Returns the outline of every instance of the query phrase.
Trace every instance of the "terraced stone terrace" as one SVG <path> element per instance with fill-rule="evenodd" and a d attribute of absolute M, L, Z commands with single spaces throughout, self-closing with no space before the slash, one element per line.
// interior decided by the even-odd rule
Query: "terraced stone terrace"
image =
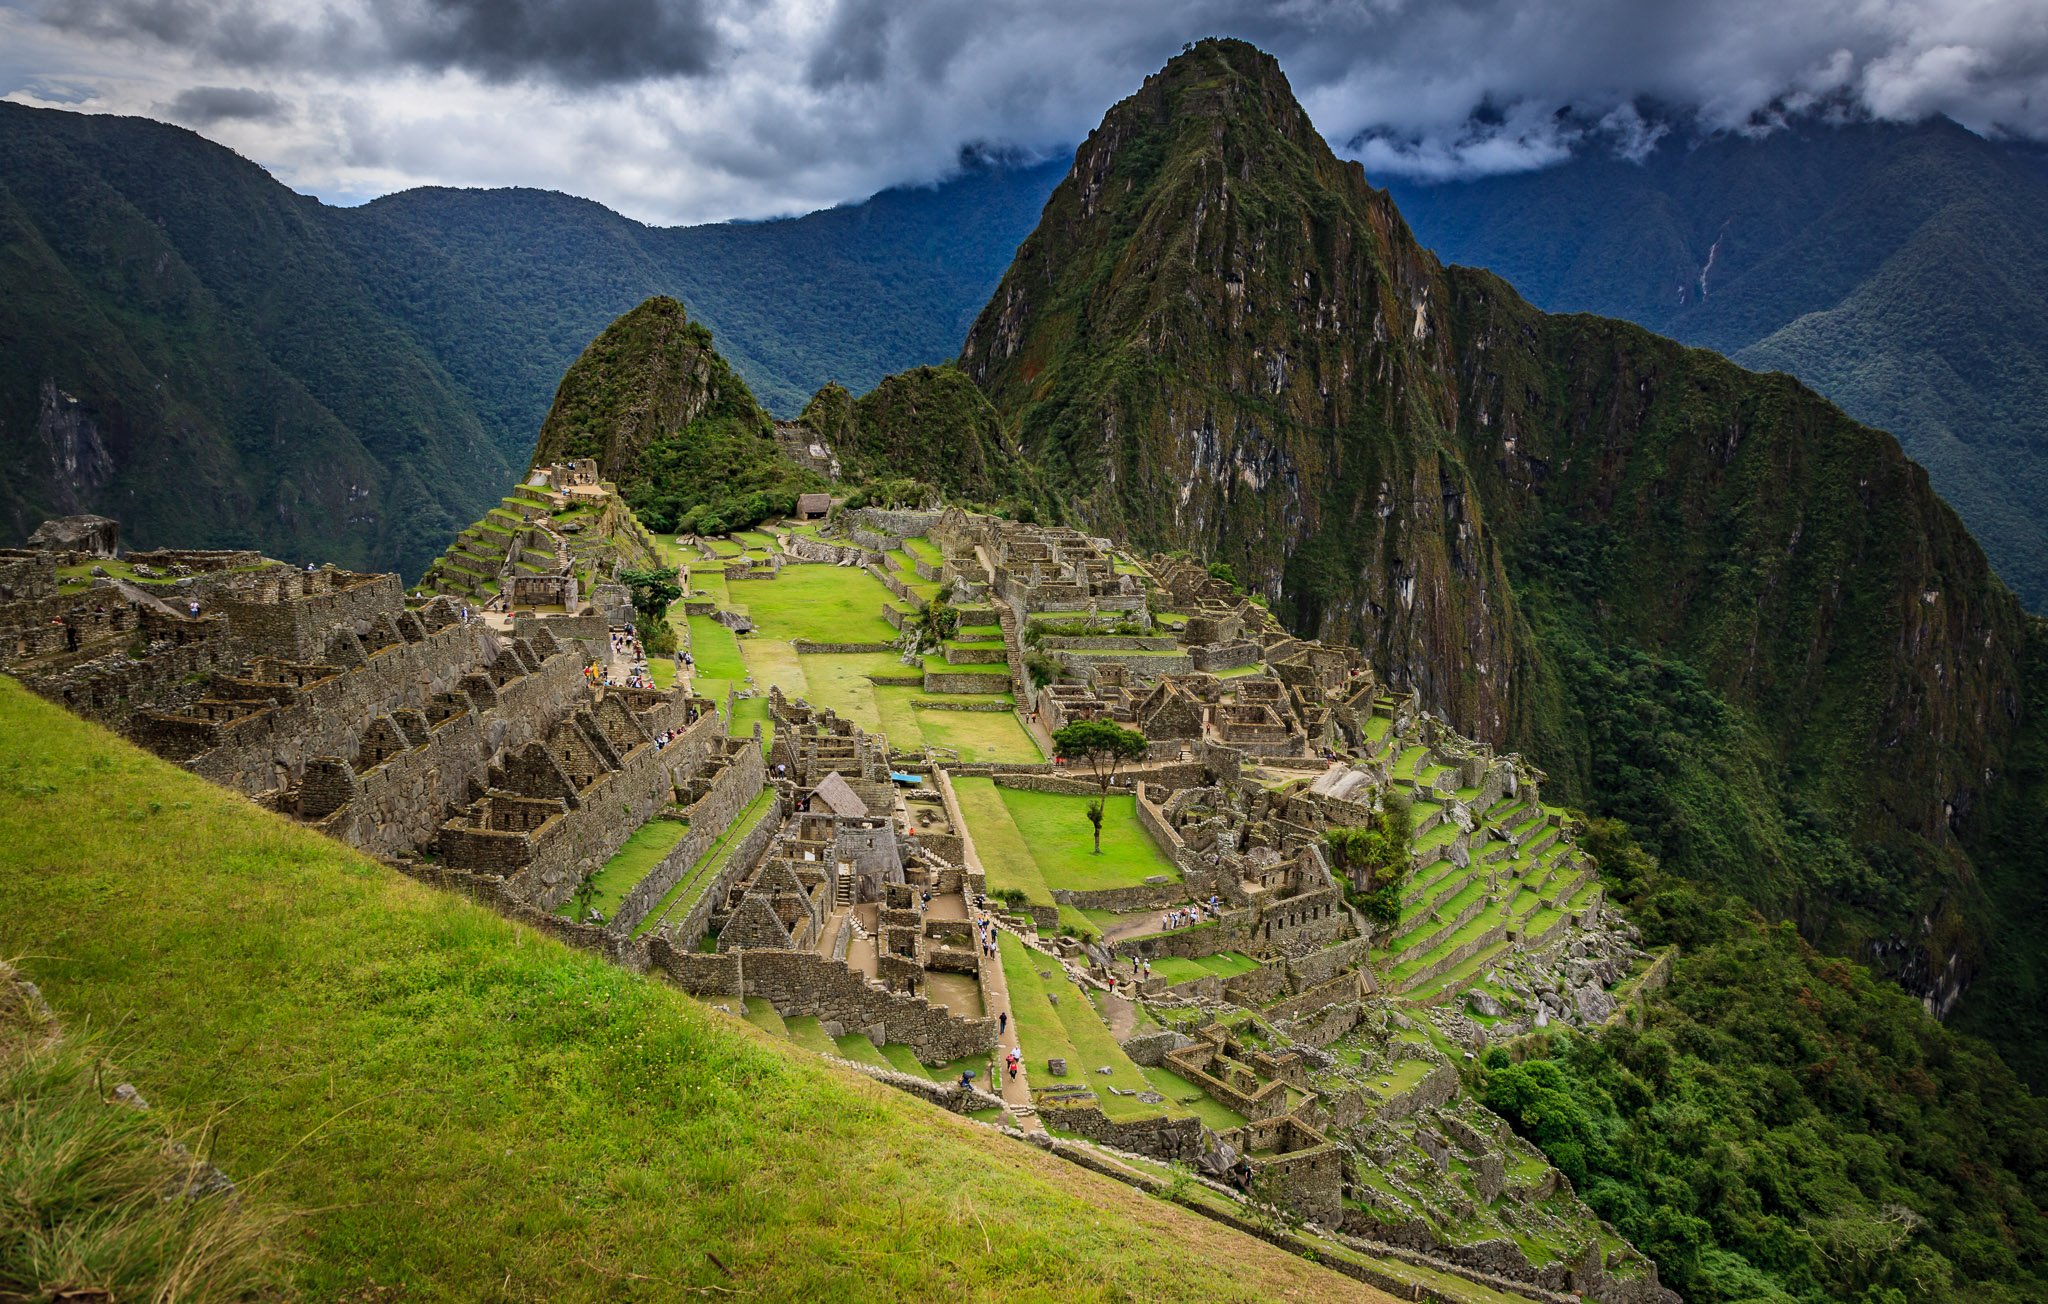
<path fill-rule="evenodd" d="M 275 709 L 262 676 L 396 685 L 347 730 L 308 733 L 308 755 L 353 755 L 339 787 L 316 766 L 259 799 L 350 837 L 390 837 L 364 816 L 465 738 L 461 774 L 477 797 L 452 821 L 436 806 L 401 852 L 409 871 L 479 892 L 564 938 L 676 985 L 775 1038 L 852 1063 L 959 1113 L 1086 1148 L 1091 1165 L 1192 1165 L 1203 1200 L 1228 1219 L 1249 1190 L 1324 1228 L 1325 1245 L 1436 1299 L 1597 1297 L 1617 1271 L 1629 1300 L 1669 1301 L 1535 1152 L 1462 1093 L 1461 1065 L 1556 1025 L 1600 1030 L 1666 970 L 1607 904 L 1564 810 L 1542 803 L 1542 773 L 1462 738 L 1347 649 L 1294 639 L 1263 610 L 1187 559 L 1135 556 L 1077 532 L 942 511 L 870 510 L 702 540 L 649 537 L 587 468 L 563 464 L 520 487 L 456 541 L 428 578 L 441 597 L 405 604 L 367 576 L 292 577 L 290 600 L 336 603 L 350 628 L 292 632 L 296 660 L 208 662 L 214 697 L 136 726 L 181 756 L 234 754 L 235 722 Z M 602 684 L 629 600 L 617 572 L 673 566 L 686 592 L 668 619 L 695 666 L 653 658 L 654 689 Z M 1145 735 L 1149 750 L 1108 797 L 1099 852 L 1087 816 L 1091 776 L 1050 765 L 1041 740 L 1082 719 L 1109 719 Z M 1374 886 L 1335 851 L 1343 829 L 1387 827 L 1404 804 L 1409 828 L 1394 921 L 1376 926 L 1360 907 Z M 471 659 L 435 671 L 464 692 L 412 701 L 413 661 L 444 645 Z M 942 595 L 961 612 L 950 637 L 927 643 L 918 616 Z M 67 557 L 50 598 L 113 577 Z M 220 593 L 269 582 L 215 557 Z M 1026 643 L 1057 664 L 1050 684 L 1023 679 Z M 461 602 L 485 609 L 485 626 L 464 634 Z M 268 765 L 230 772 L 269 784 Z"/>

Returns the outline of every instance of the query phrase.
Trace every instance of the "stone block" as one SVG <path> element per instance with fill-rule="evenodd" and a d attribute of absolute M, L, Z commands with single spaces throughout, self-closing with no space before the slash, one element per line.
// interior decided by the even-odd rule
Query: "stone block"
<path fill-rule="evenodd" d="M 1066 1059 L 1059 1057 L 1050 1057 L 1047 1062 L 1048 1073 L 1052 1076 L 1057 1077 L 1067 1076 L 1068 1068 Z"/>

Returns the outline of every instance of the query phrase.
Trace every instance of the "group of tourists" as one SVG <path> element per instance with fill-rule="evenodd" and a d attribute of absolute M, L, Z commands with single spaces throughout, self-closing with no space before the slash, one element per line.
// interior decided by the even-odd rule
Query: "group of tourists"
<path fill-rule="evenodd" d="M 684 730 L 680 729 L 670 729 L 658 732 L 655 736 L 654 742 L 658 750 L 664 749 L 667 745 L 683 734 Z"/>
<path fill-rule="evenodd" d="M 992 958 L 997 956 L 996 926 L 991 918 L 985 916 L 976 918 L 975 922 L 980 949 L 983 956 Z"/>

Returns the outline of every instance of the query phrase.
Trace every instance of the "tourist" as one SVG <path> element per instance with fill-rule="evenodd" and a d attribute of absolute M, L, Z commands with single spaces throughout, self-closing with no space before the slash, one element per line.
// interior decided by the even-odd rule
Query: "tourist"
<path fill-rule="evenodd" d="M 1004 1011 L 999 1014 L 999 1036 L 1005 1035 L 1007 1030 L 1008 1012 Z"/>

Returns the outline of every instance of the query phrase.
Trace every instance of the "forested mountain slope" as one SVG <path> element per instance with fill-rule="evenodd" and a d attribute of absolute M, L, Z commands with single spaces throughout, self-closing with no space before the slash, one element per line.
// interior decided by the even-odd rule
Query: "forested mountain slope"
<path fill-rule="evenodd" d="M 1440 185 L 1393 184 L 1392 193 L 1421 241 L 1445 260 L 1497 271 L 1540 308 L 1621 316 L 1683 341 L 1720 350 L 1748 368 L 1791 371 L 1858 419 L 1894 433 L 1984 546 L 2000 573 L 2032 610 L 2048 610 L 2048 532 L 2037 506 L 2048 494 L 2048 334 L 2048 181 L 2027 153 L 1982 138 L 1944 118 L 1910 126 L 1798 119 L 1757 139 L 1733 134 L 1703 138 L 1675 129 L 1638 163 L 1591 151 L 1545 171 Z"/>
<path fill-rule="evenodd" d="M 969 158 L 955 180 L 786 221 L 669 229 L 647 227 L 587 201 L 547 192 L 421 189 L 345 210 L 291 192 L 254 164 L 188 131 L 143 119 L 0 107 L 0 426 L 0 447 L 19 471 L 0 488 L 0 523 L 17 539 L 51 513 L 86 510 L 117 516 L 137 544 L 250 545 L 279 556 L 417 573 L 528 458 L 561 374 L 612 320 L 653 295 L 683 296 L 770 408 L 793 416 L 815 389 L 834 381 L 864 392 L 889 372 L 949 357 L 1065 163 L 1015 167 Z"/>
<path fill-rule="evenodd" d="M 1756 375 L 1618 320 L 1541 314 L 1493 274 L 1443 266 L 1416 242 L 1388 196 L 1330 153 L 1270 58 L 1243 43 L 1207 41 L 1166 67 L 1095 130 L 969 336 L 959 365 L 980 383 L 1071 515 L 1093 529 L 1227 560 L 1301 634 L 1356 642 L 1464 728 L 1533 756 L 1567 798 L 1624 816 L 1672 872 L 1735 893 L 1835 950 L 1879 963 L 1945 1013 L 1973 975 L 2032 960 L 2037 948 L 2001 949 L 1985 885 L 2039 881 L 2039 844 L 2008 854 L 1987 847 L 1978 815 L 2042 727 L 2027 703 L 2039 630 L 1891 437 L 1858 424 L 1789 377 Z M 2007 1045 L 2030 1063 L 2032 1003 L 2003 1011 Z"/>
<path fill-rule="evenodd" d="M 191 133 L 154 122 L 0 107 L 0 373 L 0 447 L 12 472 L 0 486 L 0 516 L 17 539 L 54 512 L 97 511 L 122 519 L 128 539 L 153 545 L 252 546 L 291 558 L 418 569 L 514 469 L 478 419 L 471 399 L 403 325 L 390 318 L 329 225 L 330 210 L 281 186 L 255 165 Z"/>

